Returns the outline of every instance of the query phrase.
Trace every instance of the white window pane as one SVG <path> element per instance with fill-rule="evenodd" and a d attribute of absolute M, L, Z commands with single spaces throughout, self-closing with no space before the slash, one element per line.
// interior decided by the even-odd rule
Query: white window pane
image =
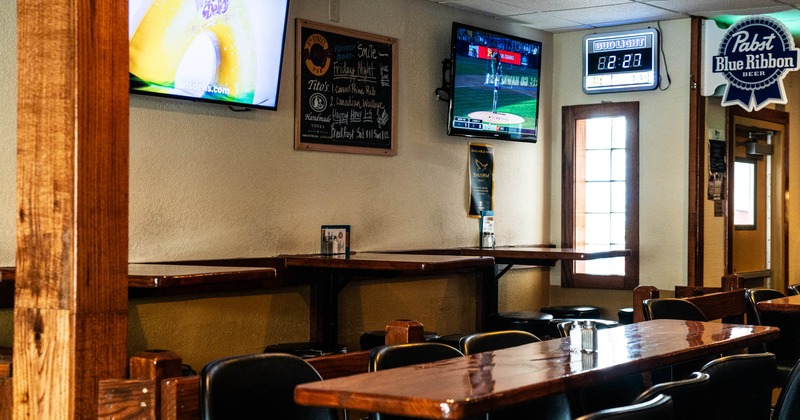
<path fill-rule="evenodd" d="M 734 223 L 737 225 L 755 225 L 755 172 L 756 166 L 754 162 L 742 162 L 738 161 L 734 163 Z"/>
<path fill-rule="evenodd" d="M 611 183 L 605 182 L 588 182 L 585 186 L 585 211 L 588 213 L 609 213 L 611 210 Z"/>
<path fill-rule="evenodd" d="M 605 275 L 624 275 L 624 257 L 617 257 L 615 258 L 611 258 L 591 260 L 585 261 L 584 272 L 588 274 Z"/>
<path fill-rule="evenodd" d="M 604 181 L 610 179 L 611 172 L 610 161 L 610 150 L 593 150 L 591 151 L 586 151 L 585 172 L 587 181 L 595 181 L 599 180 Z"/>
<path fill-rule="evenodd" d="M 626 121 L 625 117 L 618 117 L 613 119 L 612 144 L 612 148 L 626 148 Z"/>
<path fill-rule="evenodd" d="M 611 226 L 610 231 L 610 239 L 613 244 L 620 246 L 624 246 L 625 242 L 625 213 L 614 213 L 610 215 Z"/>
<path fill-rule="evenodd" d="M 626 184 L 623 182 L 615 182 L 611 184 L 610 192 L 611 202 L 610 211 L 617 213 L 624 213 L 626 210 Z"/>
<path fill-rule="evenodd" d="M 607 149 L 611 147 L 612 141 L 612 118 L 593 118 L 586 121 L 586 149 Z"/>
<path fill-rule="evenodd" d="M 611 180 L 617 180 L 624 181 L 626 178 L 626 150 L 622 149 L 615 149 L 611 151 Z"/>
<path fill-rule="evenodd" d="M 610 214 L 586 214 L 585 219 L 586 224 L 585 229 L 585 240 L 586 244 L 610 244 Z"/>

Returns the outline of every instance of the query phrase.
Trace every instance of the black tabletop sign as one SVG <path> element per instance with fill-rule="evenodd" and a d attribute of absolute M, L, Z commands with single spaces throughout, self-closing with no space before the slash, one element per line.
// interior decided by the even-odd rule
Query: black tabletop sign
<path fill-rule="evenodd" d="M 297 23 L 296 82 L 295 149 L 385 155 L 396 155 L 395 132 L 395 84 L 396 64 L 394 59 L 395 39 L 349 30 L 299 19 Z"/>

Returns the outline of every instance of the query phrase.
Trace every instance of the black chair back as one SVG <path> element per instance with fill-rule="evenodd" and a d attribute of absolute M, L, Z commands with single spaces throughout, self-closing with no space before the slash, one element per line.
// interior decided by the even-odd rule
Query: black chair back
<path fill-rule="evenodd" d="M 664 319 L 674 319 L 696 321 L 707 321 L 706 317 L 703 313 L 697 306 L 685 299 L 673 298 L 664 298 L 660 299 L 648 299 L 643 301 L 645 320 Z"/>
<path fill-rule="evenodd" d="M 570 402 L 565 394 L 561 393 L 540 398 L 536 400 L 500 410 L 494 410 L 487 415 L 489 420 L 513 420 L 530 417 L 530 413 L 536 413 L 536 418 L 543 420 L 572 420 L 572 410 Z M 462 352 L 467 356 L 490 351 L 533 343 L 542 341 L 536 336 L 526 331 L 510 330 L 478 333 L 472 334 L 461 338 L 459 344 Z M 485 357 L 492 357 L 490 354 Z"/>
<path fill-rule="evenodd" d="M 776 359 L 772 353 L 761 353 L 759 354 L 740 354 L 722 357 L 714 360 L 702 367 L 700 371 L 709 375 L 709 383 L 707 401 L 714 401 L 713 411 L 715 418 L 736 420 L 770 419 L 773 383 L 776 373 Z"/>
<path fill-rule="evenodd" d="M 338 418 L 335 410 L 313 407 L 300 406 L 294 403 L 294 387 L 300 384 L 317 381 L 322 379 L 314 368 L 299 357 L 286 354 L 270 354 L 261 353 L 230 357 L 209 362 L 201 371 L 201 387 L 200 391 L 201 403 L 201 417 L 205 420 L 237 420 L 249 418 L 272 419 L 322 420 L 333 420 Z"/>
<path fill-rule="evenodd" d="M 789 295 L 796 295 L 800 294 L 800 284 L 792 284 L 787 287 L 788 296 Z"/>
<path fill-rule="evenodd" d="M 763 318 L 757 308 L 757 303 L 762 301 L 784 297 L 787 295 L 777 290 L 771 289 L 759 288 L 757 289 L 746 289 L 745 294 L 747 313 L 747 323 L 753 325 L 764 325 Z"/>
<path fill-rule="evenodd" d="M 669 420 L 673 419 L 673 405 L 672 398 L 666 395 L 660 394 L 644 402 L 621 407 L 606 409 L 602 410 L 580 417 L 575 420 Z"/>
<path fill-rule="evenodd" d="M 477 333 L 462 337 L 459 341 L 459 347 L 462 353 L 466 355 L 490 351 L 532 343 L 541 341 L 538 337 L 526 331 L 510 330 L 504 331 L 496 331 Z"/>
<path fill-rule="evenodd" d="M 789 420 L 800 419 L 800 360 L 794 366 L 786 382 L 783 386 L 773 412 L 772 420 Z"/>
<path fill-rule="evenodd" d="M 417 364 L 428 363 L 463 356 L 461 352 L 455 348 L 445 344 L 430 342 L 402 344 L 376 347 L 370 351 L 369 366 L 369 371 L 372 372 Z M 371 413 L 370 418 L 374 420 L 378 420 L 409 419 L 406 417 L 395 416 L 378 413 Z"/>
<path fill-rule="evenodd" d="M 676 419 L 689 420 L 695 419 L 702 420 L 710 418 L 709 411 L 703 408 L 709 407 L 709 401 L 707 397 L 710 376 L 707 373 L 693 372 L 688 379 L 661 383 L 653 386 L 644 392 L 635 399 L 633 403 L 639 403 L 644 402 L 660 394 L 663 394 L 672 397 L 674 408 L 674 415 Z"/>
<path fill-rule="evenodd" d="M 411 343 L 377 347 L 371 350 L 369 364 L 369 370 L 371 372 L 416 364 L 428 363 L 445 359 L 464 356 L 459 350 L 445 344 L 429 342 L 424 342 L 420 343 Z"/>

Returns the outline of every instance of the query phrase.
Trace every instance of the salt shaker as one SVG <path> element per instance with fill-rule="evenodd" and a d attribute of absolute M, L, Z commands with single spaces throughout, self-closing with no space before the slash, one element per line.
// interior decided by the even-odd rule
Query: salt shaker
<path fill-rule="evenodd" d="M 570 326 L 569 333 L 570 351 L 574 351 L 576 352 L 580 350 L 582 346 L 581 328 L 581 323 L 578 321 L 573 321 Z"/>
<path fill-rule="evenodd" d="M 597 329 L 594 321 L 587 320 L 582 323 L 580 328 L 581 334 L 581 352 L 591 353 L 597 351 L 598 344 L 597 333 Z"/>

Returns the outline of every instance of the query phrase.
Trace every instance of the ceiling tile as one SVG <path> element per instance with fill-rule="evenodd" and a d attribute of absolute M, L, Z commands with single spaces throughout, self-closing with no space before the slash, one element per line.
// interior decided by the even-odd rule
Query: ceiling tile
<path fill-rule="evenodd" d="M 686 17 L 687 16 L 671 12 L 639 3 L 623 4 L 613 5 L 577 10 L 548 12 L 544 13 L 554 17 L 587 25 L 598 26 L 606 26 L 617 25 L 625 22 L 630 23 L 660 20 L 666 20 Z"/>
<path fill-rule="evenodd" d="M 461 0 L 459 1 L 441 1 L 438 3 L 448 6 L 477 13 L 482 15 L 493 16 L 506 16 L 530 13 L 530 9 L 525 9 L 497 1 L 487 0 Z"/>
<path fill-rule="evenodd" d="M 661 8 L 677 12 L 697 15 L 701 13 L 706 13 L 710 11 L 718 11 L 723 10 L 728 11 L 740 9 L 754 9 L 776 7 L 781 7 L 785 10 L 791 7 L 774 0 L 672 0 L 638 0 L 639 2 Z"/>
<path fill-rule="evenodd" d="M 535 12 L 554 11 L 558 10 L 581 9 L 592 7 L 603 6 L 613 4 L 633 3 L 633 0 L 534 0 L 500 0 L 505 3 Z"/>
<path fill-rule="evenodd" d="M 533 14 L 517 15 L 509 18 L 509 20 L 540 30 L 551 31 L 556 30 L 563 31 L 567 28 L 578 28 L 574 30 L 585 29 L 589 29 L 592 27 L 583 25 L 577 22 L 556 17 L 543 13 L 531 13 Z"/>

